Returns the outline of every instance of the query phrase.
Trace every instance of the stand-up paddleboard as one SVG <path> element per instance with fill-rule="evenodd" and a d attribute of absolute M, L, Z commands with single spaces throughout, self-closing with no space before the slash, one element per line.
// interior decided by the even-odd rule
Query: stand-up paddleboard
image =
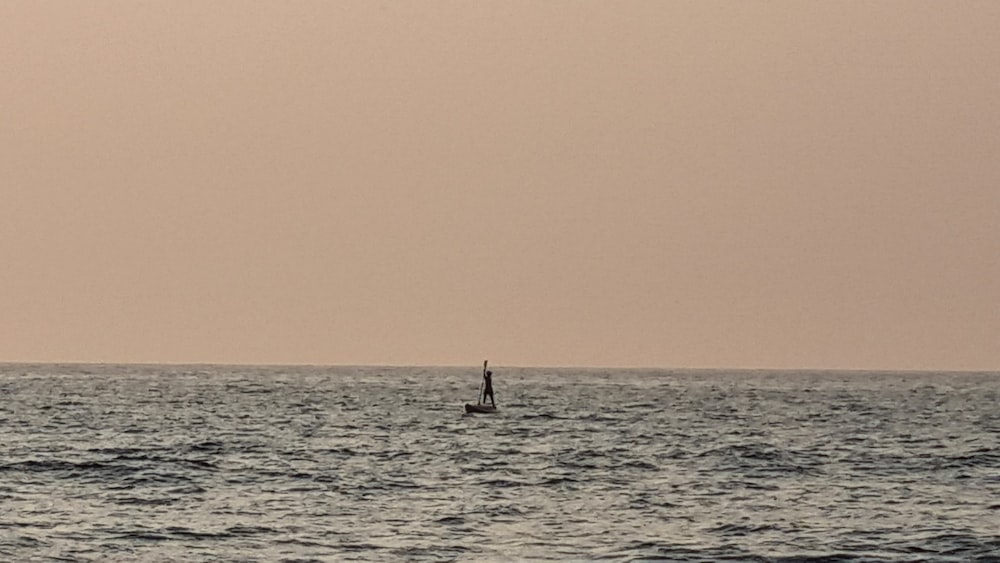
<path fill-rule="evenodd" d="M 487 371 L 487 364 L 488 360 L 484 360 L 483 369 L 484 382 L 480 388 L 479 395 L 477 398 L 477 404 L 473 405 L 474 404 L 465 403 L 465 412 L 468 414 L 478 413 L 483 414 L 490 414 L 498 412 L 495 406 L 485 404 L 482 402 L 483 398 L 483 388 Z"/>

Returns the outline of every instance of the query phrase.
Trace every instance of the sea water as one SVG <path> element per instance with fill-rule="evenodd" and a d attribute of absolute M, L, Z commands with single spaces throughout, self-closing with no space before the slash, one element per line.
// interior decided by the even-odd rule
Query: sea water
<path fill-rule="evenodd" d="M 478 368 L 48 365 L 0 364 L 0 561 L 309 561 L 674 560 L 829 561 L 1000 560 L 1000 375 L 984 373 L 921 373 L 627 370 L 494 368 L 499 414 L 465 415 L 463 403 L 475 402 L 482 376 Z"/>

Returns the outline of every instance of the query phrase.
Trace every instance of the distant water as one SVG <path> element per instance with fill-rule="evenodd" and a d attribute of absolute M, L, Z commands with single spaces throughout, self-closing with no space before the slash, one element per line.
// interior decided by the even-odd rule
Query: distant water
<path fill-rule="evenodd" d="M 934 561 L 1000 561 L 1000 377 L 996 374 L 494 369 L 499 415 L 463 415 L 463 403 L 475 401 L 481 378 L 478 368 L 414 368 L 0 365 L 0 561 L 382 561 L 421 560 Z"/>

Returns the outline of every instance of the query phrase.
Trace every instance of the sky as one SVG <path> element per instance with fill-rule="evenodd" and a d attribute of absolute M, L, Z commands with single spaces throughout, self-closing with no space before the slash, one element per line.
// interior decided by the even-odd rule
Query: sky
<path fill-rule="evenodd" d="M 586 1 L 350 1 L 41 0 L 0 2 L 0 361 L 390 365 L 490 365 L 639 367 L 999 370 L 1000 359 L 1000 3 L 988 1 Z"/>

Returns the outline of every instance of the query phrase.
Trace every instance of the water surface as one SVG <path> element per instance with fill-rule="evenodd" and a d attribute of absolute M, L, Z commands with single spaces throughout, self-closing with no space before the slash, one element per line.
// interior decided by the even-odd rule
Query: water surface
<path fill-rule="evenodd" d="M 498 415 L 464 415 L 462 403 L 475 400 L 481 378 L 476 368 L 0 365 L 0 559 L 14 561 L 145 561 L 650 560 L 863 561 L 1000 559 L 1000 378 L 997 374 L 533 369 L 495 368 Z"/>

